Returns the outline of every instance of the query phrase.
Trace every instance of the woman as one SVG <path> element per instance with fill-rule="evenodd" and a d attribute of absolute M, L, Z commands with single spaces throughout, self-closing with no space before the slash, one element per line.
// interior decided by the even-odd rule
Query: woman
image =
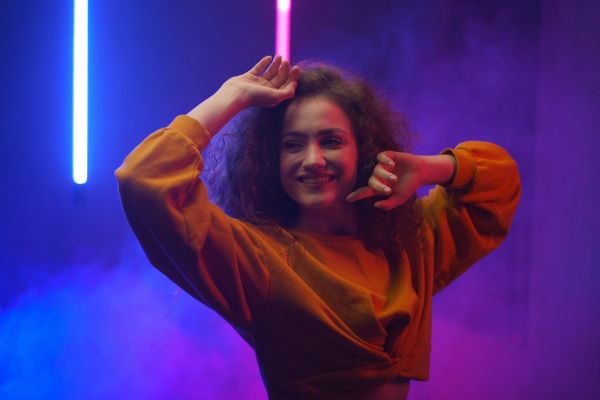
<path fill-rule="evenodd" d="M 411 379 L 428 380 L 431 327 L 431 297 L 486 254 L 498 246 L 505 237 L 518 202 L 520 186 L 516 164 L 504 150 L 490 143 L 467 142 L 436 156 L 416 156 L 404 152 L 409 134 L 400 114 L 396 114 L 359 78 L 347 76 L 328 66 L 292 67 L 278 56 L 264 58 L 247 73 L 233 78 L 186 116 L 178 116 L 170 126 L 151 135 L 129 155 L 117 172 L 123 204 L 129 221 L 151 263 L 182 288 L 225 318 L 255 350 L 269 399 L 406 399 Z M 219 186 L 220 202 L 229 215 L 209 201 L 205 184 L 198 178 L 204 166 L 201 154 L 213 136 L 236 114 L 250 107 L 257 107 L 230 148 L 234 154 L 226 156 L 225 190 Z M 418 186 L 438 184 L 425 199 L 415 199 Z M 401 134 L 401 144 L 393 142 L 393 133 Z"/>

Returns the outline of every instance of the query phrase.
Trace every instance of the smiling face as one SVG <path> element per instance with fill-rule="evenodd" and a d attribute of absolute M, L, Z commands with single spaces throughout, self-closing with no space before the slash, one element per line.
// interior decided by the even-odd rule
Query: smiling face
<path fill-rule="evenodd" d="M 280 176 L 284 191 L 299 205 L 300 210 L 335 209 L 350 207 L 344 198 L 353 190 L 356 183 L 358 154 L 356 139 L 349 119 L 337 104 L 323 97 L 295 99 L 288 107 L 284 116 L 280 147 Z"/>

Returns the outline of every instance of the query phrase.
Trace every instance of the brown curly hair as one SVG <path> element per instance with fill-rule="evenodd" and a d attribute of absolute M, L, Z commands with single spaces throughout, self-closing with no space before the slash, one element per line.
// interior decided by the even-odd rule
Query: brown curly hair
<path fill-rule="evenodd" d="M 357 187 L 365 186 L 377 163 L 376 155 L 385 150 L 404 152 L 409 150 L 416 135 L 409 131 L 405 115 L 393 107 L 391 102 L 362 77 L 331 65 L 318 62 L 303 62 L 299 64 L 300 74 L 294 98 L 287 100 L 272 108 L 256 108 L 247 110 L 236 121 L 235 132 L 222 135 L 226 167 L 219 177 L 213 176 L 209 181 L 211 196 L 230 216 L 258 225 L 266 224 L 290 228 L 298 213 L 298 206 L 285 192 L 280 180 L 279 161 L 280 135 L 284 116 L 288 106 L 297 99 L 311 97 L 324 97 L 339 105 L 349 118 L 356 137 L 358 150 Z M 370 247 L 382 248 L 393 254 L 402 248 L 403 236 L 417 234 L 421 221 L 420 213 L 415 207 L 417 195 L 413 195 L 405 204 L 387 212 L 372 206 L 377 199 L 365 199 L 356 203 L 359 208 L 359 237 Z"/>

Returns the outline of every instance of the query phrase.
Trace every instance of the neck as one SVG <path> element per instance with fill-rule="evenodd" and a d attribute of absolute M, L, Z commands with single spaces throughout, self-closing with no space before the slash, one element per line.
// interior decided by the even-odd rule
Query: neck
<path fill-rule="evenodd" d="M 322 234 L 341 235 L 352 235 L 357 234 L 358 228 L 358 215 L 356 207 L 352 204 L 348 203 L 341 207 L 318 209 L 311 209 L 300 207 L 297 218 L 293 225 L 294 228 Z"/>

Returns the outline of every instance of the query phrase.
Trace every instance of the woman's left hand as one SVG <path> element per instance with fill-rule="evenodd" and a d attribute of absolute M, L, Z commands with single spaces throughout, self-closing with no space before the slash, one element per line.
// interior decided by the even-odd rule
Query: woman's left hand
<path fill-rule="evenodd" d="M 385 151 L 377 155 L 378 163 L 375 167 L 367 186 L 359 188 L 347 196 L 347 201 L 354 202 L 368 197 L 381 196 L 386 198 L 374 203 L 374 206 L 387 211 L 402 205 L 416 192 L 419 187 L 430 184 L 445 184 L 452 178 L 455 167 L 454 157 L 450 155 L 426 156 L 419 156 L 401 152 Z"/>

